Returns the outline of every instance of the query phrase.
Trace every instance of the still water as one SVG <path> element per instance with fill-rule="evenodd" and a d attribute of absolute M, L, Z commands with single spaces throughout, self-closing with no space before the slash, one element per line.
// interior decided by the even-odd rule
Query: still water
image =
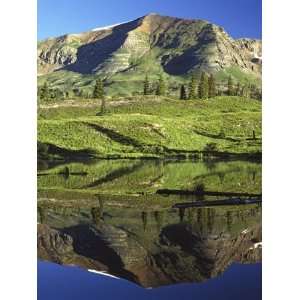
<path fill-rule="evenodd" d="M 56 165 L 43 162 L 39 164 L 38 183 L 38 299 L 122 299 L 126 293 L 128 299 L 261 299 L 261 203 L 242 205 L 229 205 L 213 206 L 208 203 L 214 200 L 224 200 L 236 197 L 247 199 L 261 194 L 261 165 L 257 163 L 236 161 L 228 162 L 193 162 L 137 160 L 113 160 L 84 163 L 78 162 Z M 189 203 L 186 207 L 177 208 L 179 203 Z M 196 203 L 206 203 L 201 207 L 193 206 Z M 161 193 L 162 190 L 174 193 Z"/>

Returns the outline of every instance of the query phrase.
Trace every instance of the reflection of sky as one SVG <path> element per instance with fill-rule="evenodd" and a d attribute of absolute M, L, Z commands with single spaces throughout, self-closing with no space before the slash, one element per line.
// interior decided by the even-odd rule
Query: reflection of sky
<path fill-rule="evenodd" d="M 261 300 L 261 264 L 234 264 L 230 267 L 220 276 L 201 284 L 180 284 L 152 289 L 145 289 L 127 281 L 122 279 L 117 279 L 103 275 L 91 273 L 75 267 L 63 267 L 52 263 L 42 262 L 38 262 L 38 300 L 104 300 L 133 300 L 137 299 L 142 300 L 156 300 L 167 299 L 174 300 L 178 299 L 191 300 L 257 300 Z"/>

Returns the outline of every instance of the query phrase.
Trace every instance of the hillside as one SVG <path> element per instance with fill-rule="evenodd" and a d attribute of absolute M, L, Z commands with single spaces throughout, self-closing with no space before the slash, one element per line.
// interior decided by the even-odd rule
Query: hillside
<path fill-rule="evenodd" d="M 105 115 L 98 115 L 101 105 L 93 100 L 71 103 L 62 102 L 54 105 L 44 105 L 39 108 L 38 133 L 38 142 L 49 145 L 40 149 L 40 153 L 48 151 L 53 154 L 72 156 L 89 156 L 101 158 L 118 157 L 201 157 L 206 150 L 226 154 L 255 154 L 261 151 L 261 102 L 251 99 L 224 96 L 203 100 L 193 100 L 185 101 L 162 97 L 150 96 L 146 97 L 132 97 L 108 102 Z M 253 140 L 253 130 L 256 134 Z"/>
<path fill-rule="evenodd" d="M 261 41 L 249 39 L 232 39 L 222 27 L 202 20 L 188 20 L 151 14 L 129 22 L 77 34 L 68 34 L 55 38 L 51 38 L 38 42 L 38 65 L 39 85 L 46 80 L 54 87 L 58 87 L 63 91 L 80 87 L 87 92 L 91 91 L 96 77 L 105 78 L 108 94 L 122 94 L 129 95 L 138 90 L 146 72 L 155 80 L 162 73 L 168 80 L 171 86 L 176 86 L 187 78 L 193 73 L 204 71 L 215 74 L 219 81 L 225 80 L 230 73 L 235 81 L 260 85 L 261 77 Z"/>

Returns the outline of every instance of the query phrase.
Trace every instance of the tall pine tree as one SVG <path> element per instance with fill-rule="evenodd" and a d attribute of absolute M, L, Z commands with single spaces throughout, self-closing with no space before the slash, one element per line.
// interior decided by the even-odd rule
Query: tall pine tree
<path fill-rule="evenodd" d="M 187 100 L 187 96 L 186 89 L 184 85 L 181 85 L 180 92 L 180 99 L 183 100 Z"/>
<path fill-rule="evenodd" d="M 233 96 L 234 95 L 233 80 L 231 76 L 229 76 L 228 81 L 227 89 L 227 93 L 229 96 Z"/>
<path fill-rule="evenodd" d="M 164 96 L 166 93 L 166 84 L 163 77 L 162 76 L 161 74 L 157 85 L 156 95 L 160 96 Z"/>
<path fill-rule="evenodd" d="M 96 81 L 96 85 L 95 85 L 93 94 L 93 98 L 98 99 L 103 99 L 104 97 L 104 90 L 103 81 L 101 79 L 97 79 Z"/>
<path fill-rule="evenodd" d="M 207 99 L 209 95 L 209 82 L 207 74 L 204 72 L 202 72 L 198 89 L 198 97 L 201 99 Z"/>
<path fill-rule="evenodd" d="M 101 106 L 100 115 L 103 115 L 105 112 L 105 108 L 106 104 L 105 101 L 105 97 L 103 81 L 101 79 L 97 79 L 93 94 L 93 98 L 102 100 L 101 101 Z"/>
<path fill-rule="evenodd" d="M 250 94 L 249 91 L 249 87 L 247 84 L 242 87 L 241 95 L 246 98 L 249 98 Z"/>
<path fill-rule="evenodd" d="M 216 92 L 215 79 L 212 73 L 209 77 L 208 82 L 208 97 L 211 98 L 216 96 Z"/>
<path fill-rule="evenodd" d="M 236 86 L 235 96 L 236 94 L 236 96 L 240 96 L 241 94 L 241 89 L 240 82 L 238 82 Z"/>
<path fill-rule="evenodd" d="M 151 93 L 150 81 L 149 80 L 148 75 L 146 75 L 144 82 L 144 95 L 150 95 Z"/>
<path fill-rule="evenodd" d="M 197 97 L 196 93 L 197 85 L 196 79 L 194 75 L 193 75 L 189 84 L 189 93 L 188 98 L 191 99 L 196 99 Z"/>
<path fill-rule="evenodd" d="M 40 96 L 39 94 L 41 100 L 45 100 L 45 101 L 49 100 L 50 96 L 50 92 L 47 81 L 45 81 L 45 82 L 41 88 L 40 89 L 40 94 L 39 92 Z"/>

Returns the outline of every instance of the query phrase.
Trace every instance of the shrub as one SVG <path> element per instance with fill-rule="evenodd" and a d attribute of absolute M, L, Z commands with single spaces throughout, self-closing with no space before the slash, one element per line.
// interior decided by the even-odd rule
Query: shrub
<path fill-rule="evenodd" d="M 207 144 L 206 145 L 203 150 L 203 151 L 208 152 L 214 152 L 218 150 L 217 144 L 213 142 Z"/>

